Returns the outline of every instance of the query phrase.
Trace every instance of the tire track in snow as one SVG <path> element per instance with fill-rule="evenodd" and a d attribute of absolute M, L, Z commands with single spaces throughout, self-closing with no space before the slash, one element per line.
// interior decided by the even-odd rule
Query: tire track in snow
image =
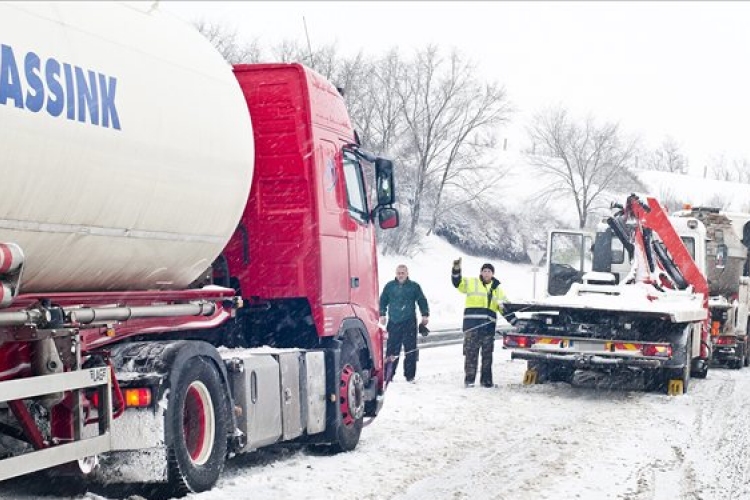
<path fill-rule="evenodd" d="M 744 395 L 750 394 L 750 370 L 741 370 L 713 369 L 699 392 L 701 401 L 697 408 L 697 414 L 694 429 L 694 435 L 698 440 L 691 458 L 694 468 L 703 472 L 696 476 L 697 492 L 701 498 L 742 499 L 750 498 L 750 431 L 747 420 L 750 410 L 750 401 Z"/>

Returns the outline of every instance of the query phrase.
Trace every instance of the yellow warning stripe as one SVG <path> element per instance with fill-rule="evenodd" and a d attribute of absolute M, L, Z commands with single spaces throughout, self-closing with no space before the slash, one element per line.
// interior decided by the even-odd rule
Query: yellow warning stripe
<path fill-rule="evenodd" d="M 613 342 L 605 342 L 605 350 L 612 352 L 619 351 L 640 351 L 640 345 L 635 344 L 631 343 Z"/>
<path fill-rule="evenodd" d="M 556 338 L 538 338 L 536 342 L 538 344 L 559 344 L 561 340 L 562 339 Z"/>

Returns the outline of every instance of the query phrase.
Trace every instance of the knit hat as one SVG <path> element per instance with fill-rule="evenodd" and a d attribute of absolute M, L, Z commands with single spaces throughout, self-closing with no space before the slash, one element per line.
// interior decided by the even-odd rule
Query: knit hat
<path fill-rule="evenodd" d="M 481 270 L 488 269 L 494 274 L 495 270 L 493 265 L 489 263 L 486 263 L 482 265 Z"/>

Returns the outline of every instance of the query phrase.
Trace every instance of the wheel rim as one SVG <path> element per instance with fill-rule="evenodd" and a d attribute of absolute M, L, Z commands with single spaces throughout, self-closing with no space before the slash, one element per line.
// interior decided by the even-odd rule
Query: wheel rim
<path fill-rule="evenodd" d="M 189 387 L 186 394 L 183 411 L 183 436 L 187 451 L 194 464 L 201 465 L 207 462 L 213 448 L 216 421 L 215 420 L 213 404 L 207 387 L 201 382 L 195 381 Z"/>
<path fill-rule="evenodd" d="M 346 365 L 342 370 L 340 385 L 340 406 L 343 424 L 349 426 L 353 425 L 357 420 L 361 419 L 364 413 L 364 384 L 361 374 L 355 371 L 351 365 Z"/>

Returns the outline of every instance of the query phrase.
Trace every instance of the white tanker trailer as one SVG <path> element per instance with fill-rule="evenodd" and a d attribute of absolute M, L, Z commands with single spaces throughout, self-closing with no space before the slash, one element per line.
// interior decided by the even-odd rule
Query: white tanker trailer
<path fill-rule="evenodd" d="M 76 471 L 111 481 L 165 481 L 173 495 L 205 490 L 215 485 L 227 457 L 284 441 L 324 444 L 340 451 L 356 447 L 366 417 L 376 417 L 384 398 L 383 330 L 379 327 L 375 223 L 386 229 L 397 226 L 392 162 L 362 151 L 338 89 L 315 72 L 298 64 L 228 65 L 195 29 L 162 13 L 150 3 L 80 2 L 0 3 L 0 381 L 0 480 L 73 463 Z M 374 163 L 376 191 L 369 196 L 362 162 Z"/>
<path fill-rule="evenodd" d="M 31 2 L 0 4 L 0 126 L 3 140 L 0 178 L 4 187 L 0 196 L 0 241 L 18 243 L 26 256 L 21 292 L 184 288 L 210 266 L 232 236 L 249 195 L 254 157 L 251 122 L 243 96 L 230 67 L 195 30 L 143 5 L 116 6 L 117 20 L 109 20 L 114 6 L 96 2 L 56 4 Z"/>

